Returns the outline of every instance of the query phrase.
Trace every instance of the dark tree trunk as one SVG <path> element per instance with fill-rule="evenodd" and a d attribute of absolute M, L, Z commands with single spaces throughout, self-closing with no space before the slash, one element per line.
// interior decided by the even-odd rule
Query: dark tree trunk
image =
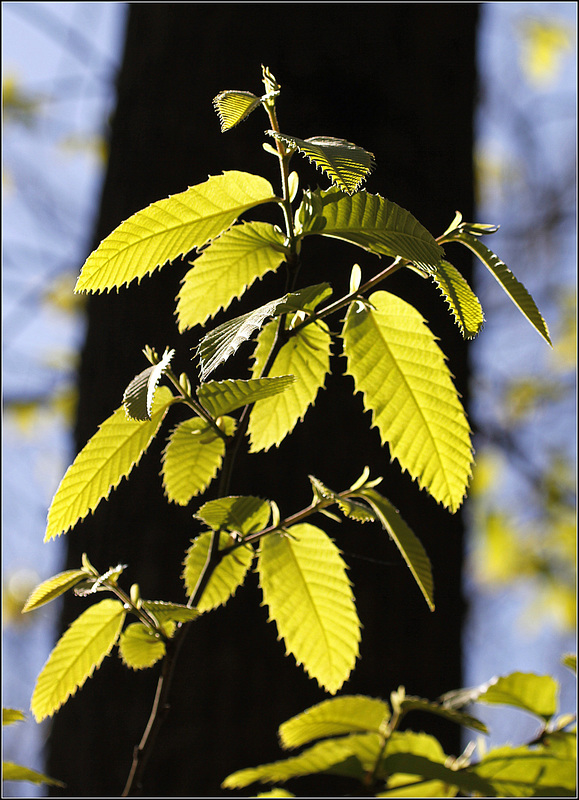
<path fill-rule="evenodd" d="M 198 4 L 131 4 L 112 135 L 110 160 L 95 239 L 99 241 L 128 216 L 148 204 L 229 168 L 261 173 L 277 185 L 277 164 L 261 147 L 267 122 L 260 109 L 237 129 L 221 136 L 211 100 L 223 88 L 262 92 L 260 63 L 269 66 L 283 88 L 278 110 L 282 131 L 302 137 L 324 134 L 346 138 L 376 153 L 377 168 L 366 186 L 408 209 L 437 236 L 460 209 L 467 220 L 472 216 L 472 121 L 475 96 L 476 4 Z M 432 698 L 461 684 L 461 629 L 464 607 L 461 591 L 462 517 L 444 512 L 388 459 L 348 378 L 335 376 L 293 436 L 275 452 L 243 459 L 237 470 L 231 491 L 275 499 L 285 515 L 310 502 L 309 473 L 338 490 L 347 487 L 368 464 L 373 475 L 384 474 L 382 489 L 421 538 L 433 562 L 437 609 L 431 615 L 393 545 L 378 526 L 325 525 L 349 561 L 363 629 L 361 659 L 344 691 L 385 697 L 402 683 L 410 693 Z M 280 757 L 275 735 L 279 723 L 325 696 L 285 654 L 261 603 L 253 576 L 228 605 L 200 620 L 190 632 L 177 667 L 171 709 L 145 775 L 144 796 L 216 796 L 227 773 Z M 146 345 L 177 348 L 176 370 L 196 374 L 189 358 L 197 331 L 179 338 L 173 316 L 174 302 L 186 264 L 174 263 L 136 286 L 89 299 L 87 338 L 82 355 L 76 446 L 81 448 L 103 420 L 120 404 L 125 385 L 147 365 L 140 351 Z M 161 441 L 151 447 L 132 477 L 68 536 L 68 567 L 77 567 L 84 551 L 101 571 L 120 562 L 129 564 L 122 581 L 139 583 L 144 597 L 184 602 L 180 565 L 190 540 L 198 531 L 190 509 L 167 507 L 159 480 Z M 119 796 L 151 706 L 158 670 L 130 674 L 114 655 L 56 716 L 49 743 L 49 773 L 65 781 L 68 789 L 52 793 L 70 796 Z M 433 284 L 408 273 L 387 286 L 417 304 L 442 342 L 463 397 L 467 394 L 467 352 Z M 345 244 L 308 240 L 303 250 L 303 282 L 327 281 L 329 264 L 336 293 L 346 289 L 351 265 L 357 261 L 368 276 L 378 259 Z M 447 751 L 458 752 L 458 733 L 433 719 L 419 723 L 442 738 Z M 274 282 L 264 279 L 248 299 L 254 306 L 275 295 Z M 86 602 L 67 596 L 62 623 L 64 627 L 85 608 Z M 334 795 L 333 783 L 298 783 L 297 792 Z M 305 166 L 309 184 L 326 186 L 326 178 Z M 449 258 L 468 273 L 468 261 Z"/>

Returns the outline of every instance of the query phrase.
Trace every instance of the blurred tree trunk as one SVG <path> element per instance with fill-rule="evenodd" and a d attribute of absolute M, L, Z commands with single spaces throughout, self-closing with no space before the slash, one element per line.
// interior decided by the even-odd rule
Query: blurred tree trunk
<path fill-rule="evenodd" d="M 472 218 L 472 118 L 476 92 L 475 59 L 477 4 L 168 4 L 130 4 L 124 59 L 118 82 L 118 104 L 112 125 L 110 159 L 95 236 L 96 244 L 132 212 L 229 168 L 262 173 L 277 186 L 278 164 L 261 148 L 267 121 L 260 109 L 236 130 L 221 135 L 211 99 L 222 89 L 239 89 L 262 93 L 260 63 L 269 66 L 283 88 L 278 107 L 281 130 L 302 137 L 325 134 L 342 137 L 376 153 L 377 167 L 366 186 L 410 210 L 435 235 L 441 234 L 459 208 L 466 219 Z M 310 502 L 309 473 L 339 491 L 351 484 L 366 465 L 385 478 L 381 488 L 421 538 L 434 565 L 437 611 L 431 615 L 395 548 L 378 526 L 323 525 L 346 554 L 364 628 L 360 662 L 344 691 L 386 697 L 402 683 L 410 693 L 432 698 L 461 684 L 461 631 L 464 609 L 461 587 L 463 518 L 445 513 L 390 461 L 357 397 L 351 398 L 351 378 L 332 377 L 302 426 L 275 452 L 245 459 L 238 467 L 231 491 L 274 498 L 285 515 Z M 175 676 L 171 709 L 148 767 L 142 794 L 146 796 L 216 796 L 222 779 L 232 770 L 278 758 L 277 725 L 325 696 L 284 653 L 252 577 L 227 606 L 200 620 L 189 633 Z M 177 348 L 176 370 L 196 375 L 189 356 L 198 331 L 178 337 L 173 314 L 174 300 L 187 265 L 176 262 L 136 286 L 89 298 L 87 334 L 79 374 L 80 395 L 75 444 L 79 449 L 119 404 L 126 384 L 147 365 L 140 351 L 146 345 Z M 122 580 L 139 583 L 144 597 L 184 602 L 180 571 L 185 549 L 198 531 L 190 509 L 167 507 L 158 478 L 162 440 L 151 447 L 132 477 L 68 536 L 68 568 L 77 567 L 84 551 L 101 571 L 120 562 L 129 565 Z M 151 707 L 158 669 L 131 674 L 114 655 L 56 716 L 49 743 L 49 773 L 65 781 L 68 788 L 52 794 L 71 796 L 119 796 Z M 467 351 L 434 285 L 409 273 L 387 286 L 417 304 L 442 342 L 463 398 L 467 399 Z M 350 268 L 356 260 L 368 276 L 378 259 L 342 243 L 309 239 L 303 247 L 303 282 L 325 281 L 330 263 L 336 292 L 347 290 Z M 447 751 L 459 751 L 458 731 L 429 719 L 427 729 L 442 737 Z M 251 294 L 252 307 L 275 295 L 274 281 L 263 279 Z M 87 602 L 67 595 L 61 622 L 66 627 Z M 333 795 L 332 783 L 303 781 L 296 790 Z M 302 161 L 308 184 L 327 186 L 327 180 Z M 468 262 L 452 252 L 449 258 L 468 274 Z"/>

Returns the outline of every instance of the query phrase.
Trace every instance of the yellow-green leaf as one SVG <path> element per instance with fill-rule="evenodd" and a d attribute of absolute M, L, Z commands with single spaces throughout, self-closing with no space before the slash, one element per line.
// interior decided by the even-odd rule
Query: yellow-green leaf
<path fill-rule="evenodd" d="M 296 149 L 305 156 L 320 169 L 327 174 L 334 185 L 351 195 L 357 191 L 375 166 L 374 155 L 360 147 L 343 139 L 331 137 L 317 136 L 304 140 L 269 130 L 268 134 L 281 141 L 291 149 Z"/>
<path fill-rule="evenodd" d="M 365 408 L 372 412 L 373 425 L 378 428 L 383 443 L 388 443 L 391 454 L 409 474 L 439 502 L 455 512 L 463 500 L 471 473 L 473 457 L 469 426 L 443 354 L 421 315 L 414 307 L 392 294 L 380 291 L 369 297 L 371 308 L 360 301 L 353 302 L 348 311 L 343 332 L 349 374 L 354 378 L 356 391 L 362 392 Z"/>
<path fill-rule="evenodd" d="M 326 700 L 312 707 L 283 723 L 279 729 L 280 742 L 284 748 L 295 748 L 318 739 L 347 734 L 367 732 L 380 733 L 382 726 L 390 719 L 390 707 L 385 701 L 360 695 L 355 696 L 340 696 Z"/>
<path fill-rule="evenodd" d="M 105 599 L 99 603 L 92 605 L 73 622 L 55 646 L 39 676 L 32 696 L 31 709 L 38 722 L 56 712 L 85 682 L 101 664 L 116 642 L 122 628 L 126 613 L 122 603 L 113 599 Z"/>
<path fill-rule="evenodd" d="M 238 548 L 224 557 L 213 572 L 201 599 L 196 607 L 201 614 L 226 603 L 244 581 L 253 560 L 254 550 L 249 546 Z M 192 597 L 208 557 L 212 534 L 204 533 L 197 537 L 188 550 L 184 564 L 183 576 L 188 596 Z M 233 543 L 232 538 L 226 533 L 219 533 L 219 546 L 222 550 Z"/>
<path fill-rule="evenodd" d="M 164 656 L 166 651 L 165 644 L 162 638 L 139 621 L 128 626 L 121 635 L 119 642 L 119 654 L 124 664 L 134 670 L 146 669 L 152 666 Z"/>
<path fill-rule="evenodd" d="M 150 420 L 151 416 L 155 392 L 160 379 L 167 369 L 175 351 L 167 349 L 158 363 L 145 369 L 131 381 L 123 395 L 123 404 L 128 417 L 140 421 Z"/>
<path fill-rule="evenodd" d="M 141 422 L 128 419 L 123 406 L 118 409 L 104 422 L 78 455 L 67 471 L 54 497 L 48 513 L 48 523 L 44 541 L 49 540 L 65 532 L 97 507 L 101 500 L 108 497 L 112 489 L 117 487 L 123 477 L 127 476 L 139 461 L 159 429 L 173 396 L 168 387 L 159 387 L 156 393 L 153 411 L 150 421 Z"/>
<path fill-rule="evenodd" d="M 260 204 L 273 201 L 275 197 L 271 184 L 262 177 L 239 171 L 229 171 L 217 176 L 212 176 L 205 182 L 180 193 L 158 201 L 133 215 L 114 230 L 86 260 L 76 284 L 75 291 L 98 292 L 128 284 L 135 278 L 139 281 L 154 270 L 203 245 L 223 232 L 245 211 Z"/>
<path fill-rule="evenodd" d="M 557 695 L 558 689 L 557 682 L 549 675 L 542 676 L 531 673 L 514 672 L 506 676 L 494 679 L 481 695 L 477 696 L 477 702 L 511 705 L 523 709 L 548 721 L 557 711 Z"/>
<path fill-rule="evenodd" d="M 2 768 L 2 781 L 24 781 L 36 784 L 47 784 L 62 787 L 66 786 L 62 782 L 49 777 L 44 774 L 26 767 L 9 762 L 3 761 Z"/>
<path fill-rule="evenodd" d="M 291 432 L 299 420 L 303 419 L 308 409 L 315 401 L 318 392 L 323 386 L 329 369 L 330 357 L 331 336 L 324 322 L 306 326 L 288 340 L 279 352 L 268 374 L 272 377 L 286 375 L 294 375 L 297 380 L 282 393 L 257 402 L 251 412 L 248 430 L 250 441 L 250 452 L 256 452 L 276 446 Z M 254 375 L 260 371 L 271 347 L 275 330 L 271 322 L 260 336 L 255 353 Z"/>
<path fill-rule="evenodd" d="M 434 272 L 444 257 L 444 251 L 427 229 L 409 212 L 392 202 L 381 197 L 362 191 L 351 197 L 335 189 L 304 192 L 304 199 L 298 213 L 304 235 L 317 234 L 347 241 L 375 254 L 402 258 L 412 263 L 423 271 L 429 273 Z"/>
<path fill-rule="evenodd" d="M 220 469 L 225 451 L 225 442 L 206 421 L 199 417 L 195 417 L 181 423 L 172 431 L 162 457 L 162 478 L 165 491 L 169 500 L 180 505 L 187 505 L 193 497 L 205 491 Z M 227 435 L 232 435 L 235 429 L 235 419 L 224 417 L 224 425 Z"/>
<path fill-rule="evenodd" d="M 201 385 L 198 391 L 198 398 L 206 410 L 214 417 L 229 413 L 241 407 L 278 394 L 286 390 L 296 379 L 292 374 L 283 376 L 248 380 L 211 381 Z"/>
<path fill-rule="evenodd" d="M 552 346 L 548 328 L 532 297 L 522 283 L 518 281 L 511 271 L 494 253 L 479 241 L 476 237 L 465 232 L 458 232 L 453 235 L 453 240 L 461 243 L 473 252 L 487 268 L 512 301 L 542 337 Z"/>
<path fill-rule="evenodd" d="M 350 675 L 359 652 L 360 628 L 350 582 L 346 573 L 346 566 L 336 545 L 321 529 L 309 524 L 299 524 L 291 527 L 287 534 L 277 533 L 266 536 L 261 541 L 258 567 L 264 600 L 269 608 L 270 620 L 275 621 L 280 638 L 284 639 L 287 649 L 312 677 L 331 694 L 335 694 Z"/>
<path fill-rule="evenodd" d="M 282 231 L 276 226 L 261 222 L 248 222 L 237 225 L 226 231 L 211 243 L 195 261 L 185 276 L 178 297 L 177 307 L 178 323 L 180 332 L 204 323 L 221 309 L 226 309 L 234 298 L 239 298 L 255 281 L 271 271 L 275 271 L 285 260 L 289 251 Z"/>
<path fill-rule="evenodd" d="M 445 298 L 464 339 L 472 339 L 480 332 L 484 324 L 484 314 L 479 301 L 467 282 L 457 269 L 447 261 L 441 260 L 436 272 L 431 276 Z"/>
<path fill-rule="evenodd" d="M 453 797 L 458 793 L 454 787 L 462 787 L 469 793 L 473 791 L 485 792 L 483 796 L 488 796 L 485 790 L 493 789 L 484 780 L 463 770 L 452 770 L 447 756 L 436 738 L 428 734 L 409 731 L 395 731 L 387 741 L 384 752 L 377 771 L 377 778 L 386 779 L 386 790 L 376 795 L 382 797 Z"/>
<path fill-rule="evenodd" d="M 2 725 L 7 726 L 17 722 L 25 720 L 25 714 L 20 710 L 10 708 L 6 708 L 2 707 Z"/>
<path fill-rule="evenodd" d="M 195 619 L 200 615 L 197 609 L 179 604 L 162 601 L 154 601 L 142 600 L 141 607 L 148 612 L 162 625 L 168 622 L 189 622 Z"/>
<path fill-rule="evenodd" d="M 291 778 L 320 773 L 329 773 L 362 779 L 365 769 L 371 768 L 379 754 L 381 746 L 381 737 L 376 734 L 352 734 L 354 735 L 319 742 L 298 755 L 286 759 L 252 768 L 242 769 L 228 776 L 222 783 L 222 787 L 228 789 L 241 789 L 255 782 L 272 783 L 283 782 Z"/>
<path fill-rule="evenodd" d="M 560 757 L 547 746 L 536 747 L 515 747 L 506 746 L 493 750 L 478 763 L 471 768 L 472 772 L 484 779 L 494 787 L 497 797 L 576 797 L 576 760 L 575 753 L 570 757 Z"/>
<path fill-rule="evenodd" d="M 261 99 L 250 92 L 228 90 L 220 93 L 214 98 L 213 103 L 215 109 L 219 117 L 222 133 L 234 127 L 246 118 L 260 104 Z"/>
<path fill-rule="evenodd" d="M 87 573 L 83 570 L 68 570 L 50 578 L 35 588 L 22 609 L 22 613 L 28 612 L 35 609 L 59 596 L 83 580 L 87 578 Z"/>
<path fill-rule="evenodd" d="M 203 337 L 196 349 L 200 359 L 200 378 L 203 382 L 214 369 L 234 354 L 241 344 L 248 340 L 256 330 L 261 329 L 266 319 L 275 315 L 280 307 L 284 305 L 288 295 L 283 297 L 273 300 L 246 314 L 223 323 Z"/>
<path fill-rule="evenodd" d="M 405 522 L 392 504 L 372 488 L 367 488 L 360 491 L 360 495 L 370 504 L 384 528 L 389 534 L 399 549 L 429 606 L 430 610 L 434 611 L 434 587 L 430 561 L 422 544 L 418 538 Z"/>
<path fill-rule="evenodd" d="M 439 703 L 422 698 L 406 695 L 400 706 L 402 710 L 406 713 L 413 710 L 426 712 L 441 716 L 459 725 L 472 728 L 486 734 L 490 733 L 485 724 L 479 720 L 467 714 L 463 713 Z"/>
<path fill-rule="evenodd" d="M 202 505 L 195 516 L 214 530 L 225 530 L 245 536 L 262 529 L 267 525 L 271 514 L 271 507 L 269 502 L 255 496 L 231 496 L 209 501 Z"/>

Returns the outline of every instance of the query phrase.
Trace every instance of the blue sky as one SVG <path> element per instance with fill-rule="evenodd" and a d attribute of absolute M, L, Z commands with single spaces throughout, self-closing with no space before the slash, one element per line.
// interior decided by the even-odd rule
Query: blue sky
<path fill-rule="evenodd" d="M 41 101 L 36 125 L 6 125 L 4 142 L 3 267 L 3 398 L 36 398 L 50 391 L 66 392 L 73 383 L 75 358 L 83 335 L 82 315 L 60 311 L 46 299 L 46 288 L 61 276 L 70 291 L 87 252 L 103 174 L 95 143 L 114 104 L 111 84 L 120 59 L 126 3 L 3 3 L 3 78 L 14 75 L 25 90 Z M 485 79 L 486 111 L 478 116 L 479 151 L 513 169 L 517 164 L 517 119 L 535 119 L 536 163 L 558 175 L 570 142 L 575 151 L 575 115 L 560 111 L 576 98 L 576 43 L 561 57 L 559 73 L 551 83 L 537 87 L 524 78 L 516 34 L 522 16 L 559 18 L 576 31 L 576 3 L 485 3 L 482 9 L 479 64 Z M 68 429 L 62 418 L 49 411 L 32 416 L 28 430 L 6 417 L 3 440 L 3 573 L 6 592 L 28 587 L 60 571 L 61 543 L 42 544 L 47 506 L 73 456 Z M 476 654 L 466 665 L 465 683 L 473 685 L 514 669 L 554 672 L 564 683 L 564 702 L 574 708 L 573 681 L 557 664 L 562 651 L 576 649 L 572 637 L 560 641 L 547 624 L 538 636 L 520 630 L 520 610 L 527 588 L 487 595 L 469 580 L 466 587 L 476 601 L 466 635 Z M 476 287 L 488 315 L 485 331 L 473 349 L 473 358 L 494 385 L 522 365 L 542 371 L 548 358 L 540 338 L 522 318 L 516 320 L 511 306 L 484 275 Z M 528 207 L 518 210 L 501 192 L 499 182 L 490 182 L 481 199 L 478 220 L 503 225 L 491 245 L 524 283 L 546 314 L 555 312 L 549 288 L 554 277 L 576 293 L 576 228 L 555 241 L 556 255 L 548 272 L 530 261 L 516 264 L 517 246 L 508 233 L 511 221 L 516 227 L 520 213 L 534 213 Z M 51 622 L 58 608 L 55 603 L 35 612 L 35 618 L 5 627 L 3 659 L 3 705 L 28 710 L 34 682 L 52 646 Z M 42 770 L 43 727 L 30 722 L 9 728 L 5 736 L 5 757 Z M 546 440 L 558 437 L 574 459 L 574 396 L 558 419 L 541 420 L 528 439 L 540 459 Z M 521 733 L 520 715 L 502 717 L 499 728 L 503 737 Z M 29 785 L 12 785 L 10 796 L 33 796 Z M 478 399 L 480 418 L 491 413 L 487 396 Z M 500 104 L 503 91 L 515 100 L 508 114 Z M 491 713 L 488 722 L 494 727 L 497 714 Z M 510 335 L 503 333 L 507 317 Z"/>

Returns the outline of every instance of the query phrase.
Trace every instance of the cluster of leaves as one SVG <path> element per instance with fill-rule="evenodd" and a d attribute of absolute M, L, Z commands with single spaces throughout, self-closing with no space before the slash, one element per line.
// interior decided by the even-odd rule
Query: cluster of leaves
<path fill-rule="evenodd" d="M 557 716 L 557 684 L 551 677 L 517 672 L 471 689 L 448 693 L 435 702 L 406 695 L 404 687 L 391 694 L 390 702 L 363 696 L 342 696 L 324 701 L 282 724 L 279 729 L 279 742 L 285 750 L 310 745 L 299 754 L 276 762 L 238 771 L 227 777 L 223 783 L 224 788 L 243 789 L 254 783 L 282 783 L 293 778 L 320 773 L 351 778 L 369 794 L 379 797 L 442 797 L 469 796 L 500 797 L 547 796 L 573 796 L 575 787 L 576 732 L 565 729 L 575 720 L 568 715 Z M 531 745 L 515 747 L 508 745 L 486 752 L 479 741 L 480 758 L 474 763 L 475 743 L 470 744 L 458 758 L 446 755 L 436 737 L 400 728 L 400 723 L 409 712 L 420 711 L 442 716 L 458 724 L 482 733 L 488 733 L 484 723 L 462 711 L 462 707 L 475 703 L 510 705 L 534 716 L 540 729 Z M 256 796 L 289 797 L 295 795 L 277 787 L 270 793 Z M 574 668 L 573 658 L 567 664 Z"/>
<path fill-rule="evenodd" d="M 136 584 L 127 595 L 119 586 L 122 564 L 100 575 L 85 555 L 81 568 L 52 577 L 35 590 L 24 609 L 29 611 L 71 589 L 84 595 L 106 590 L 115 596 L 88 607 L 60 639 L 39 677 L 31 703 L 38 721 L 54 713 L 93 673 L 116 645 L 124 662 L 132 669 L 143 669 L 168 656 L 169 643 L 185 625 L 231 598 L 255 562 L 265 602 L 289 653 L 328 693 L 335 694 L 349 677 L 358 656 L 361 629 L 346 565 L 338 548 L 323 529 L 306 520 L 316 513 L 359 523 L 378 522 L 397 545 L 429 607 L 434 609 L 433 580 L 427 552 L 388 499 L 379 493 L 367 469 L 349 489 L 337 492 L 310 475 L 313 497 L 309 506 L 282 520 L 274 499 L 228 496 L 228 482 L 240 442 L 247 436 L 250 453 L 280 445 L 312 406 L 329 373 L 332 343 L 341 345 L 355 387 L 392 458 L 438 502 L 454 513 L 463 501 L 471 473 L 473 455 L 468 422 L 443 353 L 425 321 L 410 302 L 376 287 L 399 269 L 408 268 L 434 283 L 444 298 L 463 337 L 472 338 L 482 329 L 484 318 L 480 303 L 465 280 L 447 259 L 442 244 L 459 243 L 476 254 L 539 333 L 549 342 L 548 328 L 527 291 L 479 238 L 496 230 L 491 226 L 463 222 L 460 213 L 437 241 L 406 209 L 360 188 L 374 165 L 374 155 L 344 140 L 318 137 L 304 140 L 280 133 L 275 108 L 279 87 L 269 70 L 263 69 L 266 94 L 260 98 L 248 92 L 223 92 L 215 100 L 223 131 L 235 126 L 260 106 L 268 113 L 274 146 L 264 145 L 280 160 L 282 193 L 278 196 L 265 178 L 238 171 L 226 172 L 139 211 L 114 230 L 88 258 L 77 281 L 76 291 L 99 292 L 122 287 L 197 249 L 199 254 L 184 278 L 176 304 L 179 331 L 205 324 L 248 290 L 257 279 L 286 265 L 286 293 L 246 314 L 230 319 L 204 334 L 194 352 L 199 365 L 196 380 L 171 370 L 172 350 L 160 356 L 150 346 L 143 350 L 150 365 L 128 384 L 121 406 L 102 424 L 68 469 L 50 506 L 45 541 L 66 532 L 93 510 L 137 465 L 174 404 L 184 404 L 193 414 L 169 433 L 160 475 L 168 501 L 186 506 L 220 475 L 218 498 L 202 505 L 194 516 L 203 528 L 186 550 L 183 574 L 187 605 L 143 600 Z M 313 235 L 340 239 L 391 262 L 363 284 L 359 265 L 352 267 L 349 294 L 332 301 L 330 283 L 296 287 L 302 240 Z M 294 208 L 300 180 L 288 167 L 294 152 L 306 156 L 331 178 L 330 189 L 305 190 Z M 256 334 L 249 379 L 210 380 L 211 374 Z M 281 208 L 286 228 L 258 221 L 237 222 L 240 215 L 271 202 Z M 383 752 L 390 711 L 381 703 L 381 718 L 371 746 Z M 331 329 L 326 319 L 344 311 L 339 329 Z M 129 614 L 138 620 L 122 629 Z M 355 701 L 348 713 L 363 712 Z"/>

